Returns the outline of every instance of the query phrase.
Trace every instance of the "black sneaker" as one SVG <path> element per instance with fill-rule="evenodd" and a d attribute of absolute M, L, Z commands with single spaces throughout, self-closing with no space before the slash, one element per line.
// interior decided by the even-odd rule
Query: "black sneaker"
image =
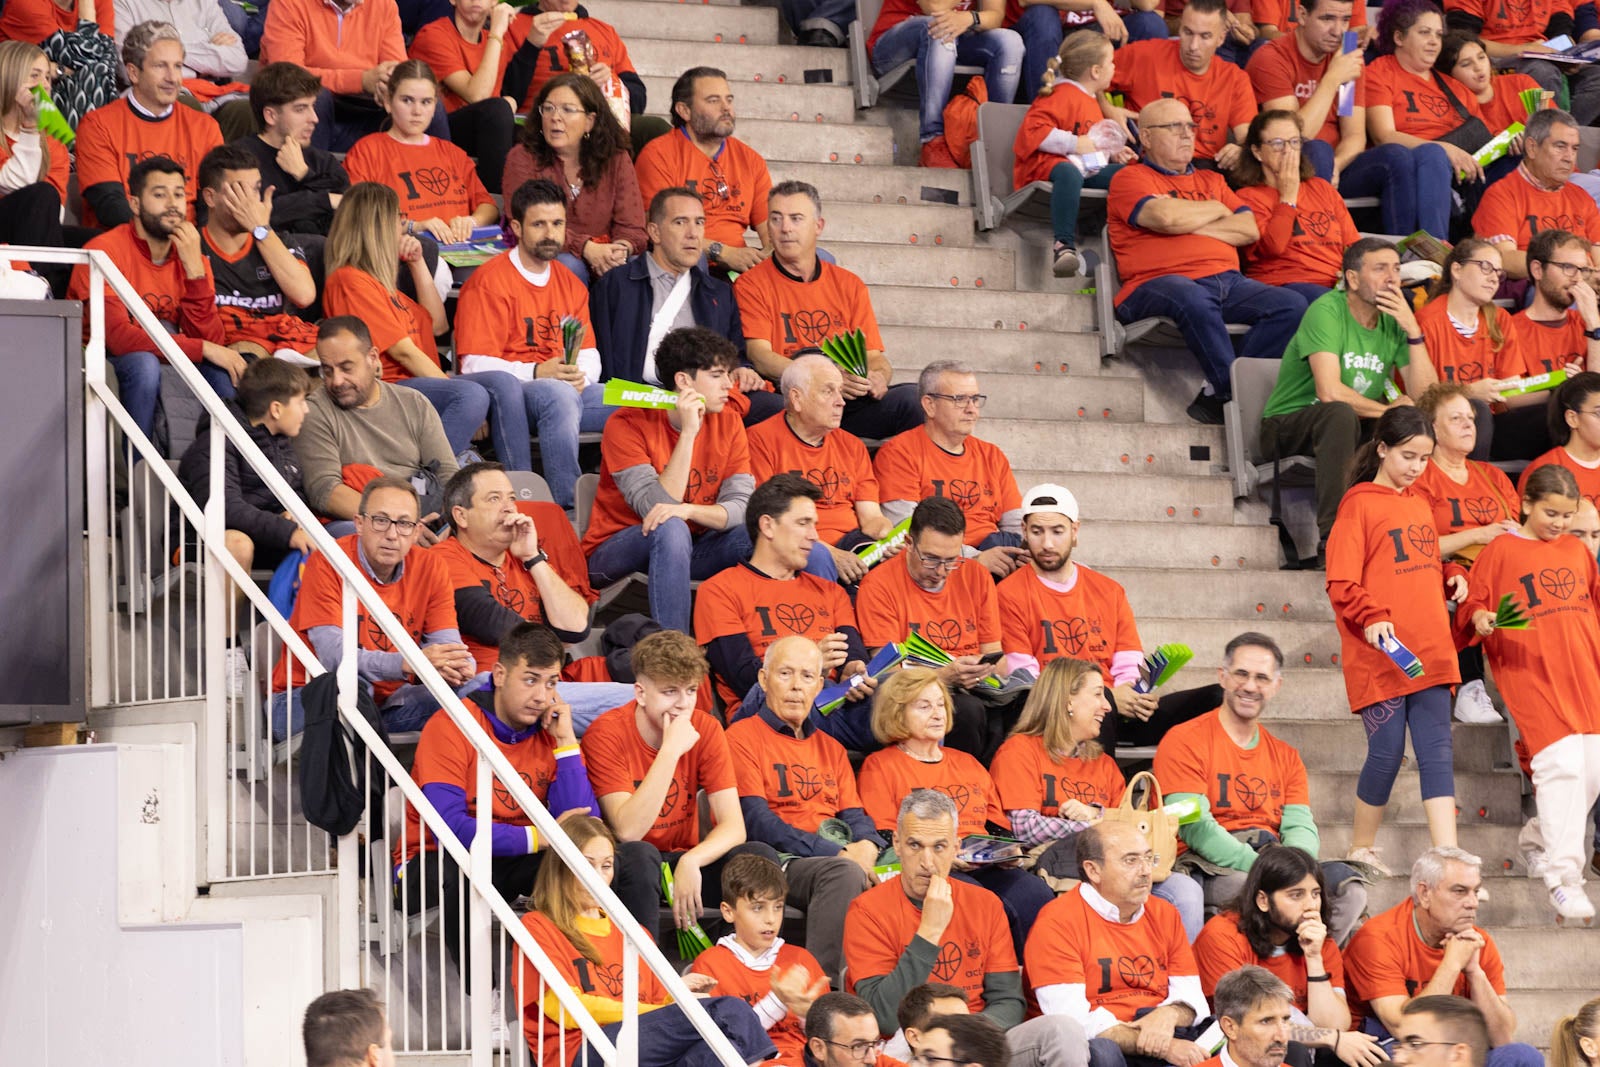
<path fill-rule="evenodd" d="M 802 30 L 797 37 L 797 43 L 802 46 L 832 48 L 842 47 L 843 42 L 827 31 L 819 28 Z"/>
<path fill-rule="evenodd" d="M 1211 394 L 1201 392 L 1186 410 L 1187 415 L 1196 422 L 1208 425 L 1222 425 L 1224 421 L 1224 409 L 1227 399 Z"/>

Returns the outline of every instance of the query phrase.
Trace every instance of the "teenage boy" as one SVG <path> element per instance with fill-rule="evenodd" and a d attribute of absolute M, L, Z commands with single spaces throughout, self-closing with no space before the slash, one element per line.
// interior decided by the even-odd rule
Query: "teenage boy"
<path fill-rule="evenodd" d="M 310 145 L 318 120 L 315 105 L 322 86 L 320 78 L 292 62 L 263 64 L 251 81 L 249 100 L 259 133 L 232 143 L 249 150 L 259 163 L 263 187 L 273 189 L 271 225 L 282 232 L 326 234 L 334 210 L 351 182 L 338 159 L 328 152 Z"/>
<path fill-rule="evenodd" d="M 745 854 L 730 861 L 723 870 L 721 916 L 734 930 L 696 958 L 692 971 L 715 980 L 717 995 L 739 996 L 750 1004 L 777 1048 L 779 1057 L 799 1063 L 805 1051 L 805 1018 L 816 998 L 829 991 L 829 981 L 817 960 L 802 947 L 789 944 L 780 936 L 788 887 L 782 867 L 758 855 Z"/>

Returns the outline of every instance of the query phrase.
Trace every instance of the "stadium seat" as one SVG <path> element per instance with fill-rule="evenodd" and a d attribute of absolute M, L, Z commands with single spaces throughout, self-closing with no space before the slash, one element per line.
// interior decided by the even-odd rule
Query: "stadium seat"
<path fill-rule="evenodd" d="M 1577 170 L 1581 172 L 1588 172 L 1600 167 L 1600 128 L 1588 126 L 1580 127 L 1580 142 L 1577 160 Z"/>
<path fill-rule="evenodd" d="M 505 471 L 513 487 L 516 499 L 524 501 L 541 501 L 554 503 L 553 495 L 545 479 L 537 473 L 520 471 Z"/>
<path fill-rule="evenodd" d="M 905 76 L 915 65 L 915 60 L 909 60 L 884 73 L 880 78 L 874 74 L 867 49 L 867 40 L 883 6 L 882 0 L 856 0 L 856 20 L 849 25 L 848 54 L 850 73 L 855 89 L 857 109 L 865 109 L 874 106 L 881 95 Z M 958 75 L 981 75 L 984 68 L 970 65 L 957 65 L 954 71 Z"/>
<path fill-rule="evenodd" d="M 1014 161 L 1014 141 L 1028 109 L 1026 105 L 991 102 L 979 105 L 977 116 L 978 139 L 972 148 L 972 168 L 976 225 L 979 230 L 993 230 L 1008 216 L 1014 214 L 1049 224 L 1049 201 L 1053 186 L 1048 181 L 1035 181 L 1018 190 L 1013 187 Z M 1107 191 L 1085 188 L 1080 195 L 1083 200 L 1106 199 Z"/>
<path fill-rule="evenodd" d="M 1116 317 L 1114 299 L 1122 284 L 1107 228 L 1102 229 L 1101 238 L 1104 254 L 1095 271 L 1095 301 L 1104 358 L 1112 358 L 1130 346 L 1140 344 L 1155 347 L 1187 348 L 1174 320 L 1167 317 L 1151 317 L 1123 325 Z M 1242 324 L 1228 324 L 1226 328 L 1231 337 L 1248 333 L 1249 326 Z"/>
<path fill-rule="evenodd" d="M 1230 372 L 1232 395 L 1224 410 L 1226 444 L 1230 469 L 1233 475 L 1236 497 L 1249 497 L 1258 485 L 1271 483 L 1270 521 L 1277 530 L 1289 563 L 1299 560 L 1298 550 L 1282 516 L 1281 493 L 1282 488 L 1310 488 L 1314 483 L 1315 463 L 1313 457 L 1304 455 L 1265 460 L 1259 441 L 1263 410 L 1277 381 L 1281 363 L 1278 359 L 1234 359 Z"/>

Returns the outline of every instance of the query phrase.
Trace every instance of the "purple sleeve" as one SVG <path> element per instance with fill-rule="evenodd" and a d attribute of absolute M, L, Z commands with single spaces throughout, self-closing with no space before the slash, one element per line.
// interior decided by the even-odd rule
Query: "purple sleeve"
<path fill-rule="evenodd" d="M 442 783 L 430 783 L 422 787 L 423 794 L 439 812 L 448 827 L 463 847 L 470 848 L 477 829 L 477 818 L 469 813 L 466 792 L 457 785 Z M 525 855 L 529 853 L 529 835 L 526 827 L 497 822 L 492 824 L 492 854 L 496 856 Z"/>
<path fill-rule="evenodd" d="M 547 808 L 557 819 L 564 812 L 579 808 L 588 808 L 590 814 L 599 817 L 600 807 L 591 786 L 581 752 L 575 751 L 556 756 L 556 773 L 549 786 L 545 802 Z"/>

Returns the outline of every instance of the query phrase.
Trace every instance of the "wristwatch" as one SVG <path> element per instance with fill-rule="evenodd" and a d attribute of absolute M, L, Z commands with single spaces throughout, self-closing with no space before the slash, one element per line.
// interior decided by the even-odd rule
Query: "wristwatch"
<path fill-rule="evenodd" d="M 707 256 L 709 261 L 715 263 L 720 263 L 722 260 L 722 254 L 725 246 L 720 242 L 712 242 L 707 249 Z"/>
<path fill-rule="evenodd" d="M 524 568 L 530 571 L 537 565 L 548 561 L 547 553 L 542 549 L 533 556 L 523 562 Z"/>
<path fill-rule="evenodd" d="M 971 31 L 977 31 L 981 29 L 980 14 L 978 10 L 975 9 L 971 11 L 972 21 Z"/>
<path fill-rule="evenodd" d="M 271 234 L 271 229 L 266 225 L 254 227 L 251 232 L 254 241 L 259 242 L 263 241 Z"/>
<path fill-rule="evenodd" d="M 1600 340 L 1600 327 L 1593 329 L 1584 331 L 1585 337 L 1591 340 Z"/>

